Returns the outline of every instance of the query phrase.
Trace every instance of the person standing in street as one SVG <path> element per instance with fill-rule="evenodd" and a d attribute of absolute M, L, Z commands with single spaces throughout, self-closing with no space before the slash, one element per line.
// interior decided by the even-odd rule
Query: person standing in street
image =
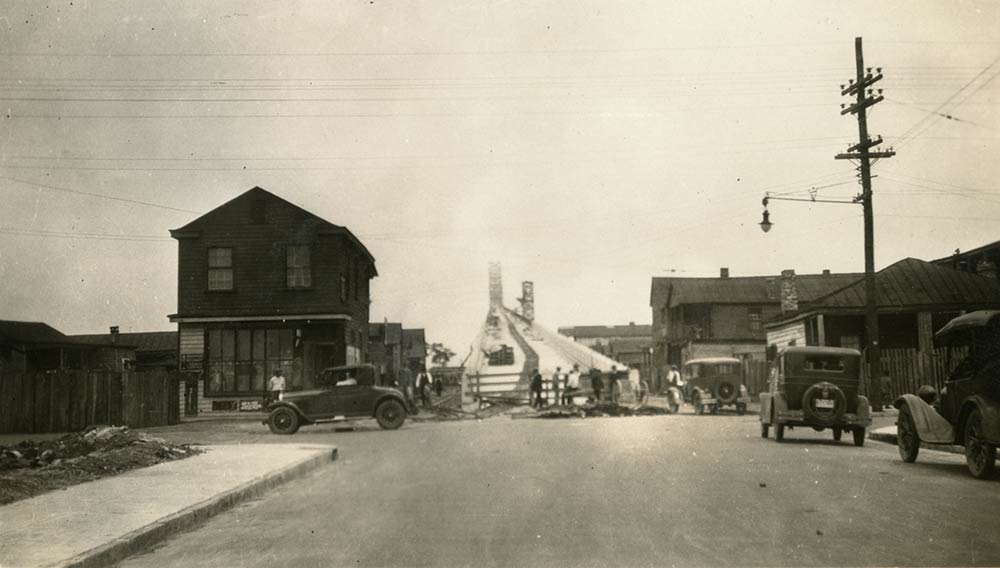
<path fill-rule="evenodd" d="M 542 399 L 542 377 L 537 368 L 533 372 L 532 378 L 530 382 L 530 403 L 533 408 L 540 408 L 543 406 Z"/>
<path fill-rule="evenodd" d="M 414 380 L 412 371 L 407 365 L 403 365 L 401 369 L 398 372 L 398 381 L 399 387 L 405 398 L 408 409 L 411 413 L 415 412 L 416 408 L 414 401 Z"/>
<path fill-rule="evenodd" d="M 685 383 L 676 365 L 672 365 L 667 377 L 667 383 L 668 387 L 672 386 L 680 389 L 684 394 L 684 387 Z"/>
<path fill-rule="evenodd" d="M 554 404 L 561 404 L 560 393 L 561 367 L 557 367 L 555 371 L 552 376 L 551 383 L 551 389 L 553 394 L 553 398 Z"/>
<path fill-rule="evenodd" d="M 426 368 L 422 366 L 417 377 L 417 387 L 421 401 L 421 405 L 425 408 L 429 406 L 429 395 L 428 391 L 430 386 L 430 380 Z"/>
<path fill-rule="evenodd" d="M 286 387 L 286 382 L 281 369 L 275 369 L 274 373 L 268 382 L 268 388 L 270 396 L 269 404 L 280 400 L 282 394 Z"/>
<path fill-rule="evenodd" d="M 591 387 L 593 391 L 594 404 L 600 403 L 602 399 L 601 395 L 603 386 L 603 381 L 599 370 L 595 367 L 590 370 L 590 377 Z"/>
<path fill-rule="evenodd" d="M 568 374 L 565 388 L 564 399 L 564 403 L 567 405 L 573 405 L 575 402 L 574 393 L 579 390 L 580 376 L 579 368 L 578 364 L 574 364 L 573 368 Z"/>

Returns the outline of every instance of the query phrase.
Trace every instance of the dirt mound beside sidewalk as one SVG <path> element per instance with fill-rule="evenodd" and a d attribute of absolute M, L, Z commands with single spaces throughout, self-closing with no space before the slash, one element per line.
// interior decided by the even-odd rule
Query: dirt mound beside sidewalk
<path fill-rule="evenodd" d="M 81 483 L 164 462 L 182 459 L 202 452 L 185 444 L 177 445 L 126 427 L 92 426 L 80 432 L 69 434 L 54 440 L 44 441 L 27 440 L 11 446 L 0 446 L 0 505 L 31 497 L 51 490 L 64 488 Z"/>

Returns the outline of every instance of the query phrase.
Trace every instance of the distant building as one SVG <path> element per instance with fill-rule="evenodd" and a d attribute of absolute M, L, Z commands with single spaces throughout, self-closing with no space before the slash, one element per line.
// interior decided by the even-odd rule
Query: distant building
<path fill-rule="evenodd" d="M 65 370 L 97 370 L 120 371 L 130 366 L 129 362 L 134 358 L 133 349 L 101 338 L 78 337 L 68 336 L 45 323 L 4 320 L 0 320 L 0 372 L 31 373 Z"/>
<path fill-rule="evenodd" d="M 965 252 L 956 249 L 953 255 L 932 261 L 934 265 L 943 266 L 956 270 L 978 274 L 996 279 L 1000 278 L 998 270 L 1000 266 L 1000 240 Z"/>
<path fill-rule="evenodd" d="M 132 356 L 127 364 L 132 370 L 143 371 L 158 369 L 173 371 L 178 368 L 177 357 L 177 347 L 178 335 L 176 331 L 141 332 L 119 333 L 115 327 L 109 334 L 99 334 L 77 335 L 71 336 L 74 340 L 93 343 L 111 344 L 126 351 Z"/>
<path fill-rule="evenodd" d="M 267 380 L 275 369 L 283 370 L 289 390 L 309 387 L 324 367 L 362 362 L 368 345 L 369 281 L 377 275 L 374 258 L 350 230 L 325 220 L 257 186 L 170 233 L 178 242 L 178 311 L 168 317 L 178 324 L 179 365 L 184 382 L 187 411 L 196 408 L 199 413 L 256 410 L 265 392 Z"/>
<path fill-rule="evenodd" d="M 647 324 L 637 324 L 631 322 L 627 325 L 599 326 L 575 326 L 558 328 L 559 333 L 600 353 L 628 366 L 638 368 L 643 379 L 648 381 L 652 372 L 652 351 L 653 345 L 652 326 Z"/>
<path fill-rule="evenodd" d="M 877 272 L 879 324 L 879 344 L 884 349 L 911 348 L 926 353 L 933 351 L 933 335 L 951 319 L 963 312 L 981 309 L 1000 309 L 1000 285 L 991 277 L 960 271 L 917 259 L 907 257 Z M 865 323 L 866 296 L 864 281 L 861 280 L 827 294 L 796 310 L 779 315 L 766 323 L 767 345 L 777 348 L 792 345 L 810 345 L 861 348 L 868 344 Z"/>
<path fill-rule="evenodd" d="M 391 384 L 396 380 L 398 371 L 402 368 L 405 360 L 403 353 L 403 333 L 402 324 L 385 322 L 369 324 L 368 339 L 368 361 L 376 366 L 383 380 L 383 384 Z"/>
<path fill-rule="evenodd" d="M 425 330 L 417 328 L 415 329 L 404 329 L 402 331 L 402 353 L 407 365 L 414 371 L 418 371 L 421 367 L 426 365 L 427 349 L 425 338 Z"/>
<path fill-rule="evenodd" d="M 763 323 L 784 313 L 798 310 L 800 306 L 861 279 L 864 275 L 855 273 L 834 274 L 827 271 L 814 275 L 797 275 L 790 269 L 779 276 L 731 277 L 727 268 L 721 268 L 719 278 L 658 277 L 652 278 L 651 293 L 654 382 L 665 376 L 671 365 L 680 365 L 693 358 L 724 356 L 752 360 L 765 360 L 767 334 Z"/>

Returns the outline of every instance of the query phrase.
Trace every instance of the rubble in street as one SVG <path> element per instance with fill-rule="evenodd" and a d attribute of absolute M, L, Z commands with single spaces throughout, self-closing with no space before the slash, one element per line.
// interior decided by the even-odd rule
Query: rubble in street
<path fill-rule="evenodd" d="M 82 431 L 65 435 L 53 440 L 26 440 L 10 446 L 0 446 L 0 505 L 27 498 L 55 489 L 66 487 L 167 461 L 182 459 L 203 452 L 186 444 L 177 445 L 124 426 L 92 426 Z"/>

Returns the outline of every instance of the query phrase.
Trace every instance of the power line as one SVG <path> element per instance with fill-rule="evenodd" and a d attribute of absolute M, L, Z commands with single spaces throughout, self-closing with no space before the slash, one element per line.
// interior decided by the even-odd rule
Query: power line
<path fill-rule="evenodd" d="M 123 202 L 179 212 L 190 213 L 198 213 L 197 211 L 169 206 L 150 202 L 127 198 L 118 197 L 55 186 L 7 176 L 0 175 L 0 179 L 51 190 L 115 201 Z"/>

